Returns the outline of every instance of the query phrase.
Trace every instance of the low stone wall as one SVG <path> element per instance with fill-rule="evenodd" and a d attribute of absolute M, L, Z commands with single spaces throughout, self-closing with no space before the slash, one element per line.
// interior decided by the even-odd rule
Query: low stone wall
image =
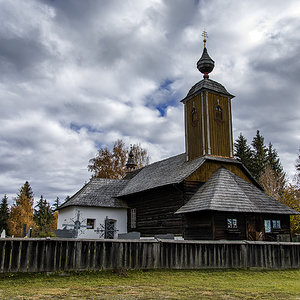
<path fill-rule="evenodd" d="M 157 269 L 161 268 L 178 269 L 228 268 L 252 268 L 275 269 L 300 268 L 300 243 L 231 241 L 184 241 L 162 240 L 92 240 L 70 239 L 0 239 L 0 272 L 47 272 L 52 271 L 95 270 L 123 268 L 128 269 Z"/>

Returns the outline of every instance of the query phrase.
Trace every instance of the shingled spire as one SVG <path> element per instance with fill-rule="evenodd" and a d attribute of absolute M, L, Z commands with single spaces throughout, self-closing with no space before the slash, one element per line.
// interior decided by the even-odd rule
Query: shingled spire
<path fill-rule="evenodd" d="M 126 165 L 127 172 L 131 172 L 135 170 L 137 166 L 136 162 L 135 161 L 133 152 L 133 148 L 132 145 L 130 151 L 128 155 L 128 159 Z"/>
<path fill-rule="evenodd" d="M 200 72 L 204 74 L 203 77 L 204 79 L 208 79 L 209 77 L 209 75 L 208 74 L 213 71 L 214 67 L 214 62 L 210 57 L 208 54 L 206 46 L 207 37 L 207 33 L 205 30 L 202 35 L 203 35 L 204 39 L 203 38 L 204 46 L 203 52 L 201 57 L 197 63 L 197 67 Z"/>

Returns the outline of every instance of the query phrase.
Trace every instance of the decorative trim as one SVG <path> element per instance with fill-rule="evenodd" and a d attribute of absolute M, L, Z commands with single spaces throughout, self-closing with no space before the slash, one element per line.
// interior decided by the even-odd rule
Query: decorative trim
<path fill-rule="evenodd" d="M 185 140 L 186 156 L 186 161 L 190 160 L 189 159 L 188 152 L 188 134 L 187 129 L 188 131 L 187 126 L 187 108 L 185 103 L 184 106 L 184 115 L 185 121 L 184 119 L 185 123 Z"/>
<path fill-rule="evenodd" d="M 231 117 L 232 119 L 231 112 L 231 106 L 230 99 L 228 96 L 228 107 L 229 123 L 229 133 L 230 149 L 230 157 L 233 157 L 233 147 L 232 136 L 232 132 Z"/>
<path fill-rule="evenodd" d="M 204 119 L 204 106 L 203 93 L 201 93 L 201 107 L 202 123 L 202 147 L 203 155 L 207 154 L 206 153 L 205 140 L 205 131 L 204 124 L 205 126 Z"/>
<path fill-rule="evenodd" d="M 209 122 L 209 118 L 208 103 L 208 92 L 206 92 L 206 111 L 207 127 L 207 137 L 208 151 L 208 155 L 210 155 L 211 154 L 210 139 Z"/>

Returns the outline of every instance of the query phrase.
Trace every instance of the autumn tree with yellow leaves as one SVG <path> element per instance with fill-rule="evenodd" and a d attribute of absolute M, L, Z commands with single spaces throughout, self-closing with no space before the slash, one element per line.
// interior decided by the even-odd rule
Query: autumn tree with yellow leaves
<path fill-rule="evenodd" d="M 119 179 L 123 178 L 126 174 L 126 166 L 127 158 L 129 150 L 125 145 L 125 143 L 121 140 L 117 140 L 114 144 L 112 151 L 110 151 L 107 147 L 99 149 L 96 156 L 89 161 L 88 170 L 92 172 L 94 177 L 114 179 Z M 146 149 L 144 149 L 139 145 L 132 145 L 132 151 L 134 155 L 134 159 L 137 165 L 137 168 L 141 168 L 149 163 L 149 157 Z"/>
<path fill-rule="evenodd" d="M 15 203 L 12 205 L 7 223 L 10 234 L 18 237 L 22 237 L 24 228 L 24 225 L 26 225 L 27 230 L 34 227 L 33 214 L 33 206 L 34 202 L 33 193 L 30 185 L 27 180 L 24 185 L 20 189 L 19 193 L 15 199 Z"/>

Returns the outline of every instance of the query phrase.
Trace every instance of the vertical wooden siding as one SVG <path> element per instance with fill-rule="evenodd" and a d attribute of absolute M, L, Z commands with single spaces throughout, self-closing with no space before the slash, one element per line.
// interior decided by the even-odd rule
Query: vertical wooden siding
<path fill-rule="evenodd" d="M 215 161 L 206 161 L 205 163 L 192 174 L 188 177 L 185 179 L 188 181 L 193 181 L 206 182 L 212 175 L 215 171 L 217 171 L 220 167 L 224 167 L 244 180 L 250 183 L 254 183 L 255 184 L 249 177 L 249 176 L 245 174 L 239 166 L 240 165 L 228 163 Z"/>
<path fill-rule="evenodd" d="M 233 144 L 232 133 L 231 104 L 227 97 L 208 92 L 203 92 L 185 103 L 185 113 L 186 145 L 189 160 L 205 155 L 209 155 L 227 157 L 231 157 Z M 218 123 L 215 119 L 215 107 L 219 104 L 221 106 L 223 113 L 223 121 Z M 194 108 L 196 111 L 196 117 L 197 121 L 195 121 L 195 114 L 193 122 L 192 112 Z M 205 150 L 203 154 L 203 146 Z"/>

